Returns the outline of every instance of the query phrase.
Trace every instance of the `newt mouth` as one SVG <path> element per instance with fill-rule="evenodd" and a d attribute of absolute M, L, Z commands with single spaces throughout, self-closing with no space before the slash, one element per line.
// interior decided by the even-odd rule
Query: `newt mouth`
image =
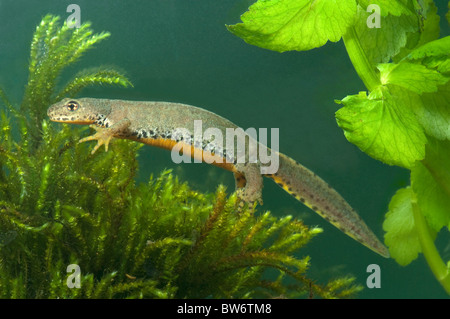
<path fill-rule="evenodd" d="M 50 120 L 54 122 L 68 123 L 73 124 L 85 125 L 89 125 L 94 123 L 95 122 L 91 120 L 79 119 L 73 117 L 69 117 L 61 116 L 60 117 L 56 116 L 49 116 Z"/>
<path fill-rule="evenodd" d="M 77 116 L 76 114 L 67 114 L 63 112 L 58 112 L 58 110 L 54 109 L 52 107 L 47 110 L 47 115 L 51 121 L 56 122 L 85 125 L 93 124 L 94 120 L 84 118 L 84 117 Z"/>

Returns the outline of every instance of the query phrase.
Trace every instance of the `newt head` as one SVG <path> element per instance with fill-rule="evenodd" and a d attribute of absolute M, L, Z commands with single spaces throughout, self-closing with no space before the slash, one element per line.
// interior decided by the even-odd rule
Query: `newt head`
<path fill-rule="evenodd" d="M 105 116 L 110 113 L 110 107 L 96 99 L 90 98 L 82 98 L 78 99 L 66 98 L 48 107 L 47 114 L 51 121 L 84 125 L 89 124 L 93 124 L 101 115 Z"/>

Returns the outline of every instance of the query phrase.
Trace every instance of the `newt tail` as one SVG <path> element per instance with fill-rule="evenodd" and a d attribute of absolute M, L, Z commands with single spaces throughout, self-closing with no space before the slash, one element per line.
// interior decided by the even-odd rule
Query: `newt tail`
<path fill-rule="evenodd" d="M 281 187 L 287 192 L 335 226 L 346 234 L 384 257 L 389 257 L 389 253 L 387 249 L 378 239 L 368 227 L 357 213 L 344 199 L 340 194 L 327 183 L 314 173 L 291 158 L 286 155 L 279 153 L 280 165 L 277 173 L 266 176 L 271 178 Z"/>
<path fill-rule="evenodd" d="M 164 102 L 151 102 L 83 98 L 79 99 L 65 99 L 49 107 L 47 114 L 51 121 L 85 125 L 90 125 L 97 131 L 94 135 L 84 138 L 80 142 L 96 140 L 98 144 L 93 148 L 92 154 L 103 144 L 108 151 L 108 145 L 113 138 L 129 139 L 149 145 L 171 150 L 178 146 L 183 154 L 187 154 L 199 160 L 218 166 L 234 173 L 236 182 L 237 194 L 242 201 L 251 204 L 256 201 L 262 202 L 263 176 L 271 178 L 287 192 L 351 237 L 382 256 L 390 257 L 387 249 L 352 208 L 332 187 L 311 171 L 287 156 L 269 149 L 255 141 L 248 134 L 231 122 L 216 114 L 200 108 L 184 104 Z M 249 160 L 255 149 L 265 148 L 272 155 L 278 155 L 278 170 L 274 173 L 267 172 L 259 161 Z M 230 129 L 234 131 L 234 138 L 246 141 L 244 152 L 240 154 L 228 149 L 218 135 L 226 136 Z M 195 135 L 197 121 L 201 121 L 205 127 L 201 133 L 208 138 L 198 140 Z M 209 128 L 215 128 L 215 135 L 206 135 Z"/>

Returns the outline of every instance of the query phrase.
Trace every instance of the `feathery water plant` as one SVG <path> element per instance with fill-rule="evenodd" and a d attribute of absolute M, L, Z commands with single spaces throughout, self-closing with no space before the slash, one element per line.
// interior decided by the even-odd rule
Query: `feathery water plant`
<path fill-rule="evenodd" d="M 98 68 L 90 70 L 84 70 L 77 74 L 59 92 L 55 91 L 58 79 L 64 69 L 78 61 L 85 52 L 101 41 L 110 36 L 109 32 L 102 32 L 98 34 L 93 33 L 90 22 L 83 23 L 79 28 L 69 28 L 66 22 L 59 28 L 59 16 L 46 15 L 36 29 L 31 44 L 28 82 L 22 102 L 20 106 L 20 111 L 30 115 L 28 119 L 28 128 L 30 132 L 31 143 L 35 146 L 40 140 L 40 131 L 47 107 L 68 94 L 76 94 L 84 88 L 91 85 L 108 84 L 114 84 L 126 87 L 131 86 L 131 82 L 121 73 L 113 69 L 105 68 Z"/>
<path fill-rule="evenodd" d="M 76 143 L 87 128 L 76 128 L 63 125 L 57 130 L 45 120 L 44 110 L 54 101 L 68 95 L 74 95 L 88 85 L 109 84 L 130 86 L 128 79 L 116 70 L 99 68 L 80 72 L 59 92 L 55 91 L 58 76 L 65 67 L 74 62 L 95 43 L 107 37 L 108 33 L 93 34 L 88 23 L 75 30 L 57 26 L 58 18 L 48 14 L 37 28 L 31 44 L 30 74 L 21 106 L 17 109 L 10 103 L 0 88 L 0 97 L 6 109 L 0 111 L 0 298 L 229 298 L 318 296 L 325 298 L 350 297 L 362 287 L 352 284 L 353 277 L 340 278 L 322 286 L 305 276 L 311 260 L 306 256 L 299 258 L 299 250 L 322 230 L 310 228 L 289 216 L 278 218 L 267 212 L 260 215 L 251 207 L 238 212 L 236 195 L 227 196 L 224 186 L 220 186 L 215 194 L 198 193 L 166 170 L 145 184 L 136 184 L 135 179 L 138 169 L 137 152 L 142 145 L 126 140 L 115 140 L 112 152 L 97 152 L 93 157 L 87 145 Z M 67 267 L 73 263 L 80 267 L 80 288 L 69 288 Z M 266 275 L 268 268 L 276 271 L 275 279 Z M 12 133 L 14 125 L 19 127 L 18 138 Z"/>

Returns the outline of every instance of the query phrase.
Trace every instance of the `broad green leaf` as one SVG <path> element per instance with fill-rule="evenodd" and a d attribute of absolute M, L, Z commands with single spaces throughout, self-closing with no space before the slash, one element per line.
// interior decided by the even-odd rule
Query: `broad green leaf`
<path fill-rule="evenodd" d="M 427 43 L 417 48 L 408 54 L 405 58 L 412 60 L 422 59 L 428 57 L 444 57 L 448 58 L 450 55 L 450 36 L 446 36 L 448 37 L 441 38 Z"/>
<path fill-rule="evenodd" d="M 336 112 L 337 123 L 342 128 L 347 139 L 369 155 L 374 158 L 390 165 L 396 165 L 408 168 L 413 167 L 415 161 L 423 159 L 425 152 L 426 137 L 411 108 L 411 97 L 407 91 L 395 86 L 385 87 L 381 86 L 368 96 L 363 91 L 358 95 L 349 96 L 338 102 L 345 106 Z"/>
<path fill-rule="evenodd" d="M 450 140 L 450 82 L 445 85 L 440 87 L 436 93 L 425 93 L 418 95 L 416 99 L 412 99 L 412 108 L 418 120 L 427 134 L 441 140 L 445 139 Z"/>
<path fill-rule="evenodd" d="M 434 73 L 431 77 L 429 82 L 423 81 L 420 84 L 421 88 L 425 92 L 411 100 L 411 106 L 414 111 L 419 122 L 424 128 L 426 133 L 441 140 L 446 139 L 450 139 L 450 83 L 439 86 L 437 92 L 430 93 L 426 88 L 431 88 L 441 81 L 436 74 L 442 74 L 450 71 L 450 36 L 448 36 L 425 44 L 410 52 L 400 64 L 410 61 L 417 63 L 421 63 L 429 69 L 435 69 Z M 417 76 L 411 73 L 411 77 L 417 77 Z M 420 93 L 420 89 L 415 91 Z M 443 74 L 442 77 L 446 78 Z"/>
<path fill-rule="evenodd" d="M 426 159 L 411 170 L 411 183 L 414 191 L 417 195 L 418 204 L 431 229 L 437 232 L 443 227 L 450 228 L 450 141 L 439 141 L 430 137 L 426 149 Z"/>
<path fill-rule="evenodd" d="M 439 23 L 440 21 L 440 17 L 437 12 L 437 8 L 433 0 L 426 0 L 422 1 L 415 2 L 423 4 L 418 10 L 419 14 L 420 32 L 420 40 L 417 46 L 420 46 L 424 44 L 439 38 L 440 32 L 440 27 Z"/>
<path fill-rule="evenodd" d="M 427 68 L 427 67 L 420 64 L 402 62 L 398 64 L 391 63 L 387 64 L 379 64 L 377 67 L 380 72 L 381 83 L 385 85 L 390 84 L 394 84 L 420 94 L 424 92 L 436 92 L 439 86 L 445 84 L 448 80 L 448 78 L 444 76 L 439 72 L 435 70 Z"/>
<path fill-rule="evenodd" d="M 242 22 L 231 26 L 227 26 L 228 30 L 248 43 L 264 48 L 280 52 L 294 50 L 301 51 L 319 47 L 323 45 L 328 41 L 337 42 L 345 33 L 348 27 L 353 26 L 356 10 L 356 0 L 259 0 L 248 9 L 241 17 Z"/>
<path fill-rule="evenodd" d="M 411 0 L 358 0 L 358 4 L 366 10 L 367 6 L 371 4 L 379 5 L 378 6 L 380 9 L 380 15 L 384 17 L 390 14 L 394 16 L 407 15 L 411 15 L 415 14 L 414 8 L 411 4 Z"/>
<path fill-rule="evenodd" d="M 426 58 L 423 63 L 427 65 L 430 68 L 436 68 L 437 71 L 447 76 L 449 75 L 450 71 L 450 59 L 446 58 L 441 58 L 434 59 Z"/>
<path fill-rule="evenodd" d="M 406 59 L 413 60 L 421 60 L 422 64 L 426 65 L 429 68 L 434 68 L 438 71 L 442 73 L 450 73 L 450 36 L 448 36 L 443 38 L 430 42 L 414 50 L 406 56 Z"/>
<path fill-rule="evenodd" d="M 385 220 L 383 224 L 383 228 L 385 232 L 385 244 L 388 246 L 391 257 L 395 259 L 398 264 L 405 266 L 415 259 L 421 251 L 421 247 L 418 235 L 415 227 L 411 201 L 414 195 L 410 186 L 409 187 L 398 190 L 392 198 L 389 205 L 389 210 L 385 216 Z"/>
<path fill-rule="evenodd" d="M 409 42 L 415 42 L 409 45 L 414 45 L 419 41 L 418 35 L 415 41 L 407 38 L 409 34 L 419 31 L 418 19 L 416 15 L 403 15 L 397 16 L 389 15 L 381 18 L 380 28 L 369 28 L 367 24 L 367 20 L 371 13 L 366 12 L 361 6 L 358 6 L 356 22 L 355 23 L 355 30 L 362 46 L 366 54 L 370 64 L 374 66 L 380 63 L 386 63 L 390 61 L 392 57 L 396 56 L 405 45 Z"/>
<path fill-rule="evenodd" d="M 438 38 L 440 34 L 440 26 L 439 24 L 440 18 L 437 12 L 437 8 L 432 0 L 425 0 L 421 1 L 412 1 L 417 12 L 415 16 L 418 29 L 414 32 L 407 33 L 407 42 L 405 46 L 401 48 L 399 53 L 392 58 L 394 62 L 398 62 L 411 52 L 412 50 Z"/>

